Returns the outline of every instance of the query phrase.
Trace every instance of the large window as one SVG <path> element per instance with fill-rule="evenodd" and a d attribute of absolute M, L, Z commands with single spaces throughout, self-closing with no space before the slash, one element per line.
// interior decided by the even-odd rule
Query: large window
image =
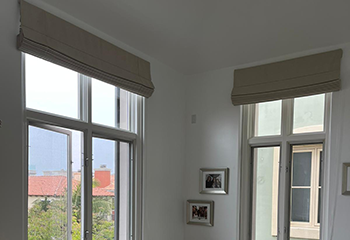
<path fill-rule="evenodd" d="M 59 239 L 76 240 L 80 239 L 109 240 L 117 239 L 122 240 L 136 239 L 141 223 L 141 202 L 142 186 L 142 160 L 141 156 L 143 103 L 143 98 L 131 93 L 95 79 L 80 74 L 29 55 L 23 55 L 25 60 L 26 112 L 28 132 L 27 136 L 28 142 L 28 179 L 27 201 L 28 207 L 28 239 L 33 240 Z"/>
<path fill-rule="evenodd" d="M 243 106 L 242 117 L 242 151 L 241 174 L 241 220 L 240 235 L 241 239 L 263 240 L 312 239 L 320 239 L 322 223 L 322 168 L 324 160 L 324 150 L 327 138 L 329 102 L 330 95 L 322 94 L 313 96 L 255 104 Z"/>

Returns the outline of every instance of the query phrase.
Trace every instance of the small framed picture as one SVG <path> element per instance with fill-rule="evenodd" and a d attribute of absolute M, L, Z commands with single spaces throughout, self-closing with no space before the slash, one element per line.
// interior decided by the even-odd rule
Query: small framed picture
<path fill-rule="evenodd" d="M 213 226 L 214 224 L 214 203 L 213 201 L 193 200 L 188 200 L 187 203 L 187 224 L 201 225 L 206 226 Z"/>
<path fill-rule="evenodd" d="M 344 163 L 343 166 L 343 179 L 342 194 L 345 195 L 350 195 L 350 163 Z"/>
<path fill-rule="evenodd" d="M 200 193 L 203 194 L 228 194 L 229 170 L 228 168 L 212 168 L 214 169 L 206 168 L 201 168 L 200 171 Z"/>

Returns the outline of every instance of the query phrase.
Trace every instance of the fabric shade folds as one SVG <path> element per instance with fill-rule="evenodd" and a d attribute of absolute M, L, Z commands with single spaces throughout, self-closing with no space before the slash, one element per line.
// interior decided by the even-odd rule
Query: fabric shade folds
<path fill-rule="evenodd" d="M 51 14 L 39 8 L 24 1 L 21 1 L 21 25 L 20 32 L 17 38 L 17 46 L 20 51 L 25 52 L 54 63 L 113 85 L 145 97 L 150 97 L 154 90 L 154 86 L 151 80 L 150 63 L 86 31 Z"/>
<path fill-rule="evenodd" d="M 234 72 L 234 85 L 231 96 L 233 105 L 242 105 L 284 99 L 299 97 L 330 92 L 339 91 L 341 87 L 340 70 L 342 54 L 342 50 L 338 49 L 333 51 L 302 57 L 284 61 L 236 70 Z"/>

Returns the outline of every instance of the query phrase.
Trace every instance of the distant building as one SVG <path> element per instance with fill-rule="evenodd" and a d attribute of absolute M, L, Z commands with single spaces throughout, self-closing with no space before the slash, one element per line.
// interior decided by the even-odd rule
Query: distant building
<path fill-rule="evenodd" d="M 51 200 L 54 200 L 65 195 L 67 187 L 67 173 L 65 170 L 55 171 L 43 171 L 44 176 L 36 176 L 35 170 L 33 170 L 29 173 L 28 182 L 28 208 L 30 209 L 35 201 L 39 199 L 41 200 L 47 197 Z M 95 169 L 94 180 L 98 183 L 93 189 L 93 196 L 108 197 L 114 197 L 114 192 L 115 186 L 114 182 L 115 176 L 111 175 L 111 171 L 104 166 L 100 166 L 102 167 Z M 79 185 L 81 181 L 81 172 L 73 172 L 72 181 L 72 191 L 76 190 Z"/>

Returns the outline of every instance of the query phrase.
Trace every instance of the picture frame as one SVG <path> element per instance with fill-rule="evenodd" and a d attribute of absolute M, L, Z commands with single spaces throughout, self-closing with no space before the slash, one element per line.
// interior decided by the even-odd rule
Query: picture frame
<path fill-rule="evenodd" d="M 213 227 L 214 225 L 214 201 L 198 200 L 187 200 L 186 209 L 186 216 L 187 224 L 204 226 Z"/>
<path fill-rule="evenodd" d="M 342 189 L 342 194 L 345 195 L 349 195 L 350 197 L 350 163 L 344 163 L 343 166 L 343 175 L 342 173 L 343 178 Z"/>
<path fill-rule="evenodd" d="M 228 194 L 229 182 L 229 168 L 201 168 L 200 171 L 200 177 L 199 181 L 200 185 L 200 193 L 203 194 L 215 194 L 224 195 Z"/>

